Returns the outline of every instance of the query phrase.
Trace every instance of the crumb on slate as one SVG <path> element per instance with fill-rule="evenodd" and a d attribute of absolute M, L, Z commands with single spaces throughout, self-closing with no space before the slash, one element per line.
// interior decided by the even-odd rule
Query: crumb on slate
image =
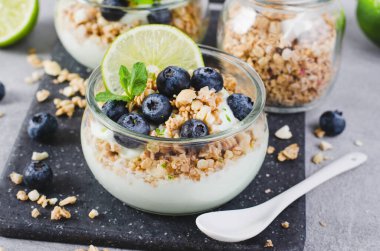
<path fill-rule="evenodd" d="M 41 161 L 47 159 L 49 156 L 50 155 L 46 152 L 33 152 L 32 156 L 32 160 L 35 161 Z"/>
<path fill-rule="evenodd" d="M 273 248 L 274 246 L 272 240 L 268 239 L 267 241 L 266 239 L 266 242 L 264 246 L 266 248 Z"/>
<path fill-rule="evenodd" d="M 287 147 L 278 154 L 278 160 L 281 162 L 288 160 L 294 160 L 298 158 L 299 150 L 300 150 L 299 145 L 295 143 L 296 144 L 292 144 Z"/>
<path fill-rule="evenodd" d="M 325 141 L 323 141 L 319 144 L 319 148 L 323 151 L 326 151 L 332 149 L 333 147 L 331 144 Z"/>
<path fill-rule="evenodd" d="M 75 196 L 70 196 L 64 199 L 59 202 L 59 206 L 65 206 L 69 204 L 75 204 L 76 200 L 77 202 L 77 197 Z"/>
<path fill-rule="evenodd" d="M 51 220 L 60 220 L 62 218 L 70 219 L 71 217 L 71 215 L 69 211 L 62 207 L 56 206 L 55 206 L 53 210 L 51 212 Z"/>
<path fill-rule="evenodd" d="M 267 154 L 271 155 L 272 154 L 275 152 L 275 148 L 272 146 L 268 146 L 267 150 Z"/>
<path fill-rule="evenodd" d="M 315 164 L 320 164 L 326 159 L 323 154 L 324 153 L 320 152 L 316 154 L 312 157 L 312 162 Z"/>
<path fill-rule="evenodd" d="M 288 125 L 286 125 L 284 126 L 275 132 L 275 136 L 280 139 L 291 139 L 293 135 L 292 134 Z"/>
<path fill-rule="evenodd" d="M 324 132 L 321 128 L 317 128 L 314 132 L 315 136 L 318 138 L 323 138 L 325 135 L 325 130 Z"/>
<path fill-rule="evenodd" d="M 17 199 L 21 201 L 25 201 L 28 200 L 28 196 L 25 191 L 21 190 L 17 192 L 16 197 Z"/>
<path fill-rule="evenodd" d="M 20 174 L 15 172 L 12 172 L 9 176 L 11 181 L 15 184 L 18 185 L 22 183 L 23 179 L 23 175 Z"/>
<path fill-rule="evenodd" d="M 38 209 L 36 208 L 34 208 L 31 213 L 31 216 L 34 218 L 36 218 L 40 216 L 41 215 Z"/>
<path fill-rule="evenodd" d="M 93 219 L 99 215 L 99 213 L 96 209 L 92 209 L 89 213 L 89 215 L 88 213 L 89 218 Z"/>
<path fill-rule="evenodd" d="M 34 201 L 33 202 L 38 200 L 40 196 L 39 192 L 37 190 L 33 190 L 29 192 L 28 195 L 30 201 Z"/>
<path fill-rule="evenodd" d="M 282 228 L 287 229 L 288 229 L 290 225 L 289 222 L 285 221 L 281 223 Z"/>

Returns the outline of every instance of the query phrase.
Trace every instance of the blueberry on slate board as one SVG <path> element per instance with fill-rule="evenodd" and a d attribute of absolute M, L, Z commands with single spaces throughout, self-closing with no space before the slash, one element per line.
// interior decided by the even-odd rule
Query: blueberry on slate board
<path fill-rule="evenodd" d="M 46 140 L 52 137 L 57 130 L 58 128 L 58 124 L 57 119 L 51 114 L 44 112 L 43 112 L 33 115 L 29 122 L 27 130 L 28 134 L 32 139 L 37 140 Z"/>
<path fill-rule="evenodd" d="M 156 81 L 157 87 L 159 92 L 164 95 L 170 98 L 172 98 L 174 94 L 175 95 L 179 94 L 182 90 L 190 88 L 190 75 L 187 71 L 182 68 L 174 66 L 169 66 L 161 72 L 159 74 Z"/>
<path fill-rule="evenodd" d="M 32 189 L 35 189 L 40 190 L 44 188 L 49 185 L 52 181 L 53 177 L 53 173 L 51 169 L 46 163 L 33 161 L 28 165 L 24 171 L 23 176 L 23 180 L 26 186 L 27 186 Z"/>
<path fill-rule="evenodd" d="M 117 123 L 123 127 L 131 131 L 142 134 L 147 135 L 148 135 L 150 131 L 150 127 L 149 123 L 145 120 L 143 116 L 140 115 L 135 113 L 130 113 L 132 114 L 126 114 L 120 117 L 120 118 Z M 126 136 L 115 133 L 114 137 L 115 139 L 119 144 L 124 146 L 128 148 L 136 148 L 138 147 L 142 144 L 136 140 Z"/>
<path fill-rule="evenodd" d="M 234 115 L 237 119 L 241 121 L 242 120 L 252 111 L 253 107 L 253 102 L 250 97 L 248 97 L 242 94 L 231 94 L 227 99 L 227 103 L 231 109 Z"/>
<path fill-rule="evenodd" d="M 183 138 L 197 138 L 206 136 L 210 133 L 209 132 L 207 125 L 202 121 L 194 119 L 193 119 L 186 121 L 182 126 L 180 132 L 180 136 Z"/>
<path fill-rule="evenodd" d="M 170 24 L 172 20 L 172 15 L 169 9 L 164 8 L 164 9 L 153 10 L 148 16 L 148 22 L 151 24 Z"/>
<path fill-rule="evenodd" d="M 208 86 L 210 90 L 213 89 L 217 92 L 218 92 L 223 89 L 224 83 L 223 78 L 219 72 L 218 72 L 214 69 L 210 67 L 202 67 L 195 70 L 191 79 L 191 86 L 195 88 L 194 89 L 198 91 L 202 88 Z"/>
<path fill-rule="evenodd" d="M 343 115 L 343 113 L 339 111 L 327 111 L 321 115 L 319 123 L 322 130 L 325 131 L 326 135 L 331 136 L 336 136 L 340 134 L 344 131 L 346 124 L 345 120 L 342 115 Z"/>
<path fill-rule="evenodd" d="M 0 101 L 4 98 L 5 94 L 6 93 L 4 84 L 1 82 L 0 83 Z"/>
<path fill-rule="evenodd" d="M 108 117 L 115 122 L 117 122 L 121 116 L 128 113 L 128 110 L 126 106 L 127 104 L 126 102 L 122 101 L 110 100 L 112 101 L 107 101 L 102 107 L 102 112 Z"/>
<path fill-rule="evenodd" d="M 145 98 L 142 104 L 142 112 L 144 117 L 150 122 L 154 124 L 159 124 L 163 123 L 171 116 L 172 110 L 172 105 L 171 107 L 170 101 L 167 97 L 161 94 L 151 94 Z"/>
<path fill-rule="evenodd" d="M 101 13 L 104 18 L 109 21 L 119 21 L 126 13 L 125 11 L 118 9 L 102 7 L 101 9 Z M 105 0 L 101 3 L 104 5 L 119 7 L 127 7 L 130 5 L 129 4 L 128 0 Z"/>

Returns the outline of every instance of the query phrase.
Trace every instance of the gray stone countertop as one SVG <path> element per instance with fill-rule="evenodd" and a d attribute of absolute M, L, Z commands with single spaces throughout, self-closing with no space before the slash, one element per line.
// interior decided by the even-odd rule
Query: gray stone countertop
<path fill-rule="evenodd" d="M 324 110 L 338 109 L 343 111 L 347 121 L 346 131 L 339 137 L 328 139 L 335 148 L 327 154 L 331 157 L 336 158 L 350 151 L 359 150 L 369 155 L 369 160 L 365 165 L 356 170 L 352 171 L 332 180 L 308 194 L 306 198 L 307 234 L 305 250 L 378 250 L 380 245 L 380 217 L 379 183 L 380 177 L 380 105 L 380 50 L 368 41 L 361 32 L 357 24 L 355 14 L 356 0 L 345 0 L 343 4 L 347 15 L 347 27 L 345 36 L 341 69 L 335 86 L 330 96 L 322 106 L 307 113 L 306 142 L 306 175 L 308 176 L 321 168 L 310 162 L 311 157 L 318 152 L 318 146 L 319 140 L 314 137 L 312 133 L 320 115 Z M 26 61 L 26 55 L 28 48 L 36 48 L 38 53 L 48 58 L 49 53 L 57 38 L 55 33 L 53 21 L 54 9 L 54 0 L 41 0 L 40 14 L 37 26 L 29 37 L 16 45 L 0 51 L 0 77 L 7 89 L 7 96 L 0 104 L 0 112 L 4 112 L 5 116 L 0 119 L 0 164 L 0 168 L 4 166 L 14 141 L 36 89 L 38 85 L 26 85 L 23 79 L 34 71 Z M 73 250 L 80 247 L 73 245 L 9 239 L 0 237 L 0 246 L 7 250 L 37 250 L 41 251 L 54 250 L 58 251 Z M 360 148 L 354 145 L 354 140 L 360 140 L 365 144 Z M 323 228 L 319 222 L 323 222 L 327 225 Z"/>

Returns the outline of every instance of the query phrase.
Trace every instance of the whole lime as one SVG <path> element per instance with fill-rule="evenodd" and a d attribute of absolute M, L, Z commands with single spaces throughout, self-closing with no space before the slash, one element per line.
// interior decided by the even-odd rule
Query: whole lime
<path fill-rule="evenodd" d="M 369 39 L 373 41 L 376 45 L 380 47 L 380 0 L 359 0 L 357 7 L 357 16 L 358 22 L 362 30 Z"/>

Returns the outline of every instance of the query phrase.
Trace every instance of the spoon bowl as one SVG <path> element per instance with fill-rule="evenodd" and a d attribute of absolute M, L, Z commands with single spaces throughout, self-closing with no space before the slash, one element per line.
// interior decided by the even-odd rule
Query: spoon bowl
<path fill-rule="evenodd" d="M 237 242 L 249 239 L 259 234 L 270 225 L 273 220 L 288 206 L 297 199 L 322 183 L 340 174 L 357 167 L 367 161 L 367 157 L 364 153 L 355 152 L 346 155 L 330 164 L 288 190 L 261 204 L 251 208 L 236 210 L 213 212 L 203 214 L 197 217 L 196 224 L 201 231 L 213 239 L 225 242 Z"/>

